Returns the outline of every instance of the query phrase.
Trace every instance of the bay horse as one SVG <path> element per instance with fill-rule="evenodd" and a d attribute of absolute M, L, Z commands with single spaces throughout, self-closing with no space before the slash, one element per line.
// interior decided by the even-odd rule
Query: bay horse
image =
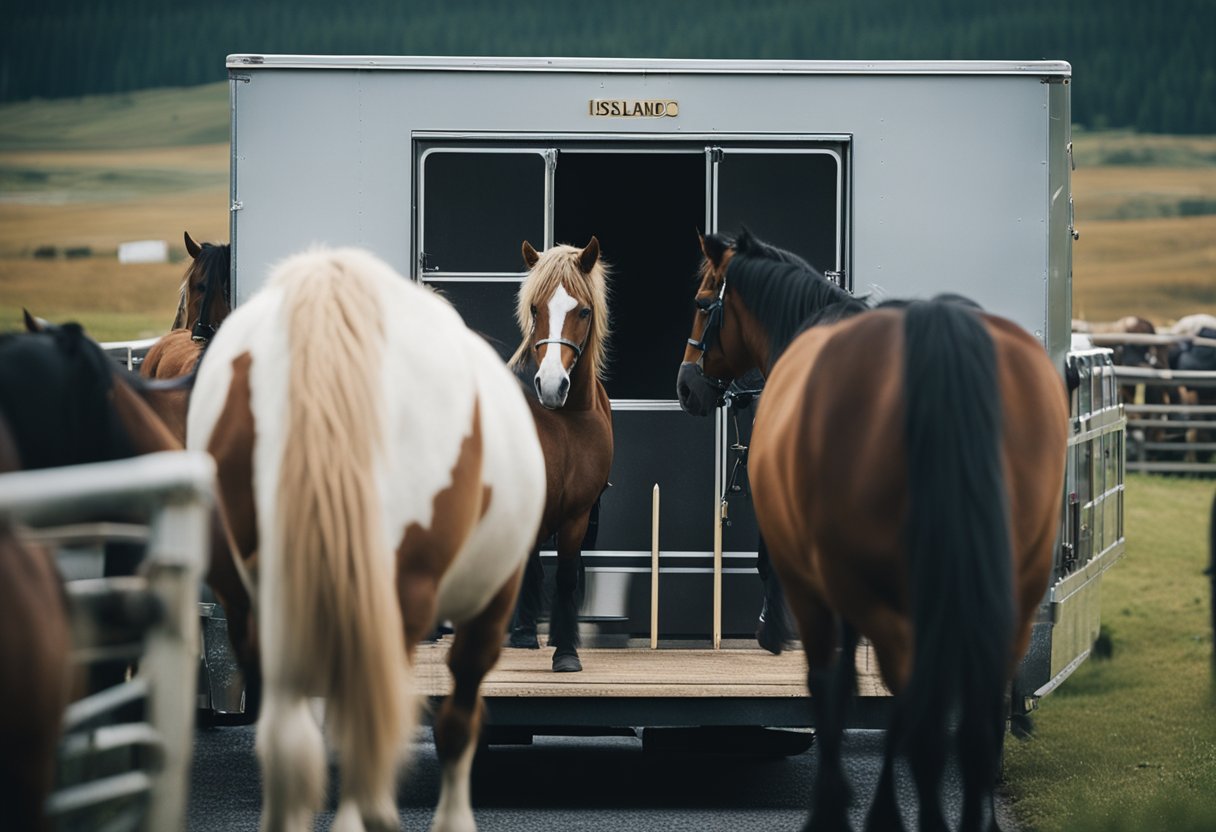
<path fill-rule="evenodd" d="M 381 260 L 360 249 L 315 249 L 291 257 L 277 266 L 264 287 L 228 317 L 199 365 L 187 425 L 188 447 L 209 451 L 217 461 L 219 496 L 245 578 L 254 592 L 264 692 L 255 742 L 263 771 L 263 829 L 309 830 L 326 795 L 325 741 L 308 705 L 308 697 L 323 697 L 342 773 L 335 830 L 399 829 L 395 790 L 397 764 L 406 753 L 416 715 L 408 700 L 410 668 L 417 644 L 443 619 L 456 627 L 448 659 L 455 686 L 435 717 L 435 741 L 443 772 L 434 830 L 473 830 L 469 777 L 481 719 L 479 684 L 499 655 L 544 500 L 544 460 L 522 392 L 493 349 L 439 295 L 400 276 Z"/>
<path fill-rule="evenodd" d="M 848 829 L 849 789 L 839 765 L 843 712 L 854 681 L 854 654 L 859 634 L 872 642 L 883 680 L 895 695 L 878 789 L 866 822 L 869 829 L 903 829 L 894 794 L 894 759 L 905 755 L 917 785 L 920 829 L 946 830 L 938 789 L 949 752 L 957 754 L 964 788 L 960 830 L 996 829 L 992 799 L 1004 729 L 1006 685 L 1028 645 L 1030 627 L 1051 575 L 1053 543 L 1058 527 L 1068 429 L 1066 389 L 1042 345 L 1015 324 L 952 297 L 881 307 L 827 323 L 813 323 L 813 316 L 849 307 L 847 293 L 798 264 L 783 260 L 745 231 L 737 240 L 706 236 L 695 318 L 676 386 L 683 407 L 693 413 L 706 413 L 727 381 L 758 365 L 768 376 L 753 430 L 751 471 L 756 513 L 806 649 L 821 759 L 809 829 Z M 834 678 L 829 669 L 836 646 L 842 649 Z"/>
<path fill-rule="evenodd" d="M 47 550 L 21 542 L 8 518 L 0 515 L 0 609 L 4 609 L 5 625 L 0 631 L 0 749 L 0 805 L 4 806 L 5 821 L 15 829 L 42 830 L 50 827 L 43 810 L 53 786 L 57 746 L 63 717 L 71 689 L 70 657 L 71 639 L 66 597 L 53 559 Z M 5 418 L 0 413 L 0 476 L 20 468 L 16 444 Z"/>
<path fill-rule="evenodd" d="M 527 397 L 546 461 L 546 500 L 540 528 L 529 560 L 509 644 L 514 647 L 537 648 L 536 621 L 541 605 L 543 573 L 540 562 L 540 547 L 549 537 L 556 536 L 558 562 L 549 641 L 555 648 L 551 666 L 555 672 L 580 672 L 577 591 L 579 559 L 594 507 L 606 488 L 613 457 L 612 407 L 603 384 L 609 326 L 607 268 L 601 259 L 598 239 L 594 235 L 584 248 L 558 244 L 539 255 L 527 240 L 522 243 L 523 260 L 530 271 L 519 290 L 516 315 L 523 339 L 509 364 L 523 375 L 532 375 L 530 386 L 536 393 Z"/>
<path fill-rule="evenodd" d="M 158 340 L 148 351 L 140 368 L 141 375 L 150 379 L 167 379 L 183 377 L 193 372 L 206 345 L 231 311 L 230 298 L 230 245 L 205 242 L 199 245 L 186 230 L 183 240 L 191 259 L 180 288 L 178 309 L 169 333 Z M 152 404 L 181 444 L 185 444 L 185 426 L 189 395 L 188 389 L 153 393 Z"/>

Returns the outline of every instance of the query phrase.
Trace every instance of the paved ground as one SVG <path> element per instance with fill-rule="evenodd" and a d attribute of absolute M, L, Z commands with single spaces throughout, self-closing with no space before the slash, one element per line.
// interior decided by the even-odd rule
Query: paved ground
<path fill-rule="evenodd" d="M 610 832 L 685 830 L 728 830 L 732 832 L 796 830 L 805 822 L 815 768 L 815 752 L 775 759 L 716 754 L 643 753 L 640 740 L 632 738 L 539 738 L 531 747 L 495 747 L 480 753 L 473 771 L 473 801 L 480 830 L 603 830 Z M 252 728 L 202 729 L 197 733 L 188 828 L 197 832 L 257 829 L 260 795 Z M 433 745 L 424 741 L 416 744 L 412 768 L 398 791 L 404 829 L 427 829 L 438 792 L 438 768 Z M 846 739 L 850 778 L 859 794 L 867 798 L 876 780 L 881 754 L 881 732 L 853 731 Z M 901 805 L 913 803 L 910 784 L 901 783 Z M 1016 829 L 1001 806 L 1002 828 L 1007 832 Z M 855 808 L 855 824 L 860 825 L 865 805 Z M 317 828 L 328 828 L 332 804 Z M 947 785 L 947 800 L 953 799 L 954 789 Z"/>

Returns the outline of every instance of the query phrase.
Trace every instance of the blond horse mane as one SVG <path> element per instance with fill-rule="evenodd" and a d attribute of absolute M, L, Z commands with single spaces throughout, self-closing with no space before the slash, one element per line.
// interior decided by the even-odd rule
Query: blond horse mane
<path fill-rule="evenodd" d="M 610 329 L 608 318 L 608 304 L 609 292 L 607 284 L 609 269 L 602 259 L 598 259 L 590 272 L 583 272 L 580 266 L 581 249 L 570 245 L 555 245 L 542 254 L 520 287 L 516 312 L 516 318 L 523 340 L 508 363 L 514 369 L 525 367 L 529 359 L 533 330 L 531 306 L 545 304 L 561 285 L 579 303 L 589 305 L 593 312 L 587 341 L 579 365 L 586 365 L 593 376 L 601 381 L 605 379 Z"/>
<path fill-rule="evenodd" d="M 401 614 L 395 592 L 393 547 L 383 537 L 375 462 L 383 450 L 385 425 L 381 373 L 385 323 L 376 279 L 388 269 L 376 259 L 354 250 L 314 250 L 284 262 L 272 279 L 283 291 L 283 310 L 290 358 L 286 436 L 278 485 L 277 564 L 264 563 L 264 580 L 282 582 L 273 594 L 283 606 L 278 612 L 285 637 L 282 670 L 286 681 L 303 691 L 331 698 L 338 741 L 358 750 L 369 770 L 393 778 L 398 750 L 412 719 L 406 707 L 406 657 Z"/>

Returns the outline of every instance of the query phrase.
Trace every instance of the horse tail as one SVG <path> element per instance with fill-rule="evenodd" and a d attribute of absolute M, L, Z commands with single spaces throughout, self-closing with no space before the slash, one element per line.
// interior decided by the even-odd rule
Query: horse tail
<path fill-rule="evenodd" d="M 323 251 L 306 253 L 282 266 L 283 310 L 291 363 L 287 382 L 288 422 L 277 495 L 277 556 L 259 566 L 273 571 L 265 577 L 281 630 L 271 648 L 282 653 L 279 682 L 306 695 L 324 695 L 344 767 L 344 780 L 356 798 L 365 787 L 369 796 L 391 791 L 397 757 L 411 717 L 406 706 L 407 659 L 396 587 L 394 553 L 384 534 L 375 462 L 384 449 L 385 419 L 379 390 L 384 329 L 378 288 L 367 273 L 380 264 L 351 259 L 360 255 Z"/>
<path fill-rule="evenodd" d="M 1003 715 L 1005 685 L 1012 647 L 1014 620 L 1010 534 L 1002 446 L 1002 409 L 994 341 L 976 311 L 953 302 L 938 300 L 910 305 L 905 315 L 905 433 L 909 489 L 907 540 L 915 651 L 911 678 L 902 703 L 905 751 L 930 754 L 937 777 L 944 760 L 945 717 L 953 712 L 959 719 L 958 745 L 964 768 L 980 766 L 963 775 L 990 790 L 994 782 L 1004 728 Z"/>

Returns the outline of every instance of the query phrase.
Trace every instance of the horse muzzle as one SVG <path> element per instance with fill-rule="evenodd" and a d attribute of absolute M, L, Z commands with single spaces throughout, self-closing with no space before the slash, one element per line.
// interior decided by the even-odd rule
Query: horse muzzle
<path fill-rule="evenodd" d="M 682 409 L 687 413 L 698 416 L 706 416 L 714 409 L 724 404 L 724 393 L 727 386 L 717 380 L 706 377 L 698 364 L 691 362 L 682 362 L 677 377 L 677 395 Z"/>

